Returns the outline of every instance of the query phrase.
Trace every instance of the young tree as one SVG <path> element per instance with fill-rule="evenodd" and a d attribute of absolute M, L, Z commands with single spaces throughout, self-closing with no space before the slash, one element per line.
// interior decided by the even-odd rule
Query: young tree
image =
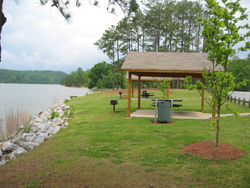
<path fill-rule="evenodd" d="M 204 27 L 203 34 L 205 36 L 206 40 L 207 49 L 209 53 L 208 58 L 212 63 L 212 70 L 206 70 L 203 76 L 206 80 L 208 89 L 212 91 L 212 95 L 213 99 L 209 104 L 215 108 L 217 113 L 216 122 L 216 146 L 220 145 L 219 144 L 220 118 L 222 105 L 225 103 L 226 99 L 229 95 L 229 92 L 234 90 L 237 87 L 234 76 L 230 73 L 226 71 L 230 62 L 232 57 L 236 54 L 235 46 L 240 42 L 245 41 L 245 37 L 246 38 L 250 36 L 250 28 L 247 23 L 239 26 L 238 22 L 246 20 L 248 16 L 246 13 L 246 9 L 241 7 L 238 0 L 233 1 L 223 0 L 221 4 L 215 0 L 206 0 L 208 8 L 211 12 L 211 17 L 208 19 L 200 19 L 201 23 Z M 244 50 L 249 49 L 250 42 L 246 42 L 244 47 L 239 48 L 238 50 Z M 205 86 L 200 82 L 197 82 L 196 88 L 200 89 Z M 240 34 L 240 29 L 246 29 L 248 33 L 244 34 Z M 215 67 L 221 67 L 221 70 L 217 72 Z M 245 85 L 244 81 L 242 84 Z"/>

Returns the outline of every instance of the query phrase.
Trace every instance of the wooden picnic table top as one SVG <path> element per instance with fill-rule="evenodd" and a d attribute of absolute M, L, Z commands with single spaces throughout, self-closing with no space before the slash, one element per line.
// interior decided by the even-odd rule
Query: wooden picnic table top
<path fill-rule="evenodd" d="M 170 102 L 172 100 L 175 102 L 182 102 L 182 100 L 180 99 L 152 99 L 152 101 L 157 101 L 155 100 L 162 101 L 166 101 Z"/>

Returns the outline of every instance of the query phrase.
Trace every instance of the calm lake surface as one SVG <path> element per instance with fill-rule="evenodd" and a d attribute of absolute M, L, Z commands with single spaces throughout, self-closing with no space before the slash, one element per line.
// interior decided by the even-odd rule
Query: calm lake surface
<path fill-rule="evenodd" d="M 6 116 L 6 112 L 10 110 L 18 110 L 27 112 L 33 116 L 47 109 L 55 103 L 62 102 L 66 99 L 68 99 L 72 96 L 82 96 L 91 93 L 91 90 L 83 88 L 75 88 L 65 87 L 60 85 L 38 84 L 0 84 L 0 120 L 4 120 Z"/>

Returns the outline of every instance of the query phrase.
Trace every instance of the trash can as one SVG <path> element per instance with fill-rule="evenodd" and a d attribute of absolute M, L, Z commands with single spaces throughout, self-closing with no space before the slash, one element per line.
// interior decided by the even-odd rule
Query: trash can
<path fill-rule="evenodd" d="M 162 102 L 158 102 L 158 122 L 163 123 L 170 122 L 171 120 L 170 116 L 171 118 L 170 103 L 171 102 L 163 101 Z"/>

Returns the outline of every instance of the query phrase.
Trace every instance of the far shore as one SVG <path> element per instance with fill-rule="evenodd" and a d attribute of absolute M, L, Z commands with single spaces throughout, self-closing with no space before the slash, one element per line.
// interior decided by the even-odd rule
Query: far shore
<path fill-rule="evenodd" d="M 79 88 L 84 88 L 88 89 L 88 87 L 86 86 L 64 86 L 66 87 Z"/>

